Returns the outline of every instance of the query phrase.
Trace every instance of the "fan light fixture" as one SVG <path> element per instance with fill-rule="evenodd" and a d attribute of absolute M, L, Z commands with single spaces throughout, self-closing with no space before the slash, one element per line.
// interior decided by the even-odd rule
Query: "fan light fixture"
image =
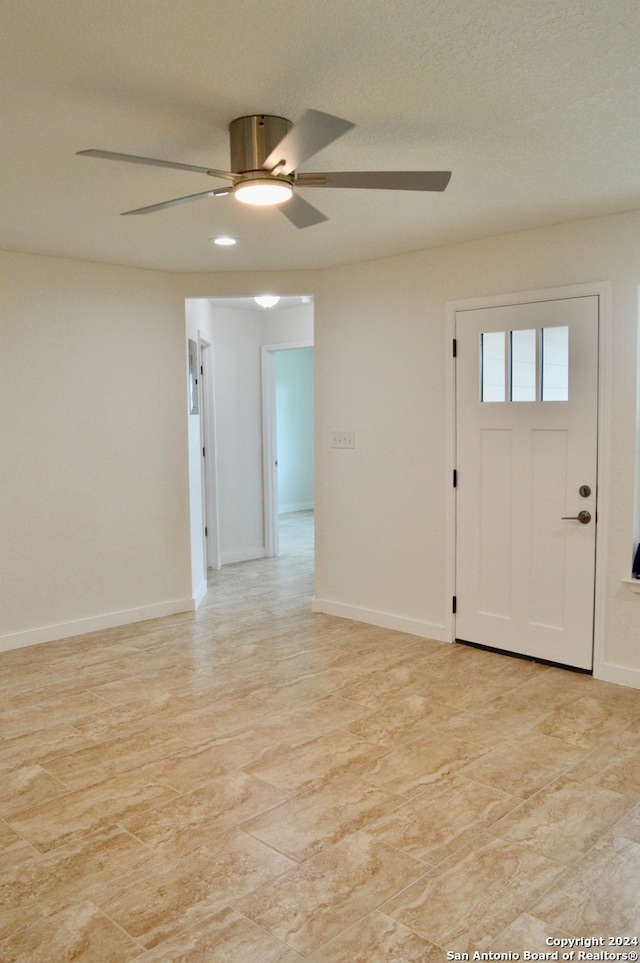
<path fill-rule="evenodd" d="M 270 295 L 261 295 L 254 298 L 257 304 L 266 309 L 274 307 L 280 300 L 280 296 Z"/>
<path fill-rule="evenodd" d="M 206 198 L 221 197 L 232 193 L 243 203 L 262 206 L 281 205 L 282 214 L 298 229 L 324 223 L 328 218 L 299 195 L 288 204 L 284 203 L 292 197 L 295 188 L 328 188 L 408 191 L 444 191 L 451 176 L 451 171 L 351 171 L 300 173 L 300 166 L 353 128 L 353 122 L 315 110 L 306 110 L 295 125 L 281 116 L 265 114 L 246 115 L 235 119 L 229 125 L 230 167 L 228 171 L 174 161 L 95 149 L 79 151 L 84 156 L 193 172 L 228 181 L 227 186 L 211 189 L 123 212 L 127 215 L 143 215 Z"/>
<path fill-rule="evenodd" d="M 268 178 L 260 177 L 241 182 L 233 190 L 234 196 L 241 202 L 257 206 L 269 206 L 279 204 L 289 199 L 293 192 L 291 185 L 285 180 L 280 180 L 273 177 Z"/>

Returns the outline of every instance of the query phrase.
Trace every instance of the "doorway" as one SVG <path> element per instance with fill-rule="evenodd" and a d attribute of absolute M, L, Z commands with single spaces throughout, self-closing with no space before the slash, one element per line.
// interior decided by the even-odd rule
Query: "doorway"
<path fill-rule="evenodd" d="M 309 341 L 262 346 L 264 511 L 265 525 L 265 554 L 270 557 L 278 555 L 280 550 L 279 523 L 282 514 L 314 511 L 314 371 L 313 343 Z"/>
<path fill-rule="evenodd" d="M 458 307 L 454 314 L 455 347 L 455 639 L 586 671 L 593 670 L 593 658 L 598 478 L 598 379 L 600 300 L 597 293 L 575 296 L 516 299 L 482 307 Z"/>
<path fill-rule="evenodd" d="M 192 597 L 196 608 L 207 590 L 207 572 L 233 563 L 265 558 L 263 435 L 264 426 L 261 369 L 261 347 L 265 344 L 280 347 L 313 344 L 313 297 L 305 294 L 283 296 L 275 310 L 259 309 L 253 297 L 210 298 L 187 298 L 185 304 L 186 339 L 199 345 L 200 406 L 189 405 L 187 420 Z"/>

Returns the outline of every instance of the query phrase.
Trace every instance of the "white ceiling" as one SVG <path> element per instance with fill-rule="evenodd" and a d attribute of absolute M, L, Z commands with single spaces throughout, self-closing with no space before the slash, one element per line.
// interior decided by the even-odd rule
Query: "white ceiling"
<path fill-rule="evenodd" d="M 2 0 L 0 7 L 0 248 L 178 271 L 212 271 L 322 268 L 583 217 L 640 208 L 640 5 L 637 0 L 503 0 L 316 0 L 102 0 Z M 330 217 L 328 222 L 298 231 L 277 209 L 250 210 L 231 197 L 202 200 L 141 217 L 119 217 L 119 212 L 222 185 L 201 174 L 76 157 L 76 150 L 97 148 L 228 169 L 228 123 L 245 114 L 274 113 L 295 121 L 309 107 L 349 119 L 358 126 L 305 164 L 303 170 L 451 169 L 454 175 L 444 194 L 307 189 L 303 196 Z M 236 248 L 215 248 L 208 240 L 221 232 L 238 237 Z"/>

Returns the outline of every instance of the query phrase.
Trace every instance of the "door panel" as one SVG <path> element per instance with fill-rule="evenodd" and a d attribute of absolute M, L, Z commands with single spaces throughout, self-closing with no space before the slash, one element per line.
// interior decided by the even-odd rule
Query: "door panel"
<path fill-rule="evenodd" d="M 456 495 L 456 637 L 463 640 L 584 669 L 592 668 L 596 511 L 598 309 L 597 295 L 461 311 L 456 314 L 457 361 L 456 374 L 457 486 Z M 583 525 L 575 518 L 582 509 L 591 512 L 591 522 Z M 579 493 L 585 484 L 592 490 L 587 498 Z"/>

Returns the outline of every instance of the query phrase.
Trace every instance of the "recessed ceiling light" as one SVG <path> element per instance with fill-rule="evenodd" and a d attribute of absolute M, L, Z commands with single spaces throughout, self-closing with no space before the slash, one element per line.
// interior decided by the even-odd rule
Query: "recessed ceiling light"
<path fill-rule="evenodd" d="M 229 236 L 221 236 L 210 239 L 213 243 L 219 246 L 232 246 L 237 243 L 237 239 Z"/>

